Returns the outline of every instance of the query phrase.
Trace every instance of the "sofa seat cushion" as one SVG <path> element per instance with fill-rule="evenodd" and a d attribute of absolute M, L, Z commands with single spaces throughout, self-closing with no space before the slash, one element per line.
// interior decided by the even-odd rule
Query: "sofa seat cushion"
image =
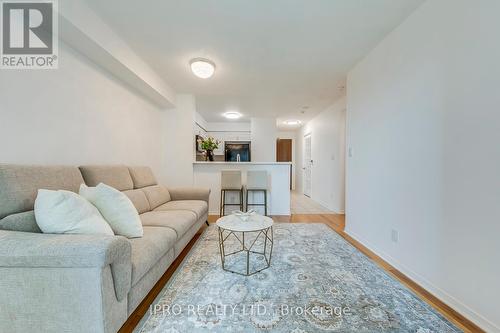
<path fill-rule="evenodd" d="M 156 227 L 144 227 L 144 237 L 129 239 L 132 250 L 131 254 L 132 270 L 132 287 L 158 262 L 158 260 L 162 257 L 176 244 L 176 233 L 172 228 Z"/>
<path fill-rule="evenodd" d="M 177 200 L 175 201 L 170 201 L 154 209 L 154 211 L 160 211 L 183 210 L 187 210 L 192 212 L 196 214 L 197 218 L 203 217 L 208 211 L 208 206 L 207 202 L 199 200 Z"/>
<path fill-rule="evenodd" d="M 154 211 L 145 213 L 140 215 L 143 226 L 166 227 L 170 228 L 175 230 L 177 236 L 177 240 L 181 238 L 197 221 L 197 217 L 195 213 L 190 211 L 184 210 L 171 210 L 167 211 Z"/>

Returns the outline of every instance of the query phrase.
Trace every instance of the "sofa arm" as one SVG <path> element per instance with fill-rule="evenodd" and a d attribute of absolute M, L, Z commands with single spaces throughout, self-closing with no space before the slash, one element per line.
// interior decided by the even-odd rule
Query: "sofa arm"
<path fill-rule="evenodd" d="M 131 286 L 131 245 L 126 238 L 119 236 L 88 235 L 52 234 L 31 233 L 10 231 L 0 231 L 0 267 L 47 268 L 76 268 L 93 267 L 102 268 L 110 264 L 117 300 L 121 301 L 126 296 Z"/>
<path fill-rule="evenodd" d="M 169 188 L 168 190 L 170 194 L 172 200 L 176 201 L 177 200 L 200 200 L 204 201 L 208 203 L 209 201 L 209 197 L 211 190 L 207 188 Z"/>

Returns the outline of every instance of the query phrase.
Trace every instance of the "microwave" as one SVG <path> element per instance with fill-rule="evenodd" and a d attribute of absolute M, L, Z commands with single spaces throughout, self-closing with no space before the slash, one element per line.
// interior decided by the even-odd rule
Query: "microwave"
<path fill-rule="evenodd" d="M 224 144 L 224 149 L 225 161 L 230 162 L 251 162 L 251 143 L 248 141 L 226 141 Z"/>

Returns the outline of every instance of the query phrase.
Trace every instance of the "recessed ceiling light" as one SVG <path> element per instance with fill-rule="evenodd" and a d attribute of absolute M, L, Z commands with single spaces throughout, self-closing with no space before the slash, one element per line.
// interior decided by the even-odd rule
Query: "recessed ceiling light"
<path fill-rule="evenodd" d="M 204 79 L 209 78 L 214 74 L 215 70 L 215 64 L 211 61 L 207 59 L 201 58 L 195 58 L 190 61 L 190 66 L 193 73 L 195 75 L 200 78 Z"/>
<path fill-rule="evenodd" d="M 224 112 L 223 116 L 228 119 L 237 119 L 241 117 L 242 116 L 241 113 L 234 111 L 230 111 L 225 113 Z"/>
<path fill-rule="evenodd" d="M 301 121 L 299 120 L 288 120 L 284 121 L 284 124 L 291 126 L 300 125 L 301 123 Z"/>

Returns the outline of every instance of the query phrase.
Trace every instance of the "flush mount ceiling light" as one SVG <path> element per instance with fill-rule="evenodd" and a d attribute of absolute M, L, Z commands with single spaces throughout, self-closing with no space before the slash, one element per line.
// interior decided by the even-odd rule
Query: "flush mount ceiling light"
<path fill-rule="evenodd" d="M 214 74 L 215 70 L 215 64 L 211 61 L 207 59 L 201 58 L 195 58 L 190 61 L 190 66 L 193 73 L 195 75 L 200 78 L 206 79 L 211 77 Z"/>
<path fill-rule="evenodd" d="M 288 121 L 284 121 L 285 126 L 286 125 L 293 126 L 300 125 L 301 123 L 301 121 L 299 120 L 286 120 Z"/>
<path fill-rule="evenodd" d="M 228 111 L 230 112 L 226 112 L 222 115 L 226 118 L 229 119 L 237 119 L 241 117 L 242 116 L 239 112 L 233 111 Z"/>

